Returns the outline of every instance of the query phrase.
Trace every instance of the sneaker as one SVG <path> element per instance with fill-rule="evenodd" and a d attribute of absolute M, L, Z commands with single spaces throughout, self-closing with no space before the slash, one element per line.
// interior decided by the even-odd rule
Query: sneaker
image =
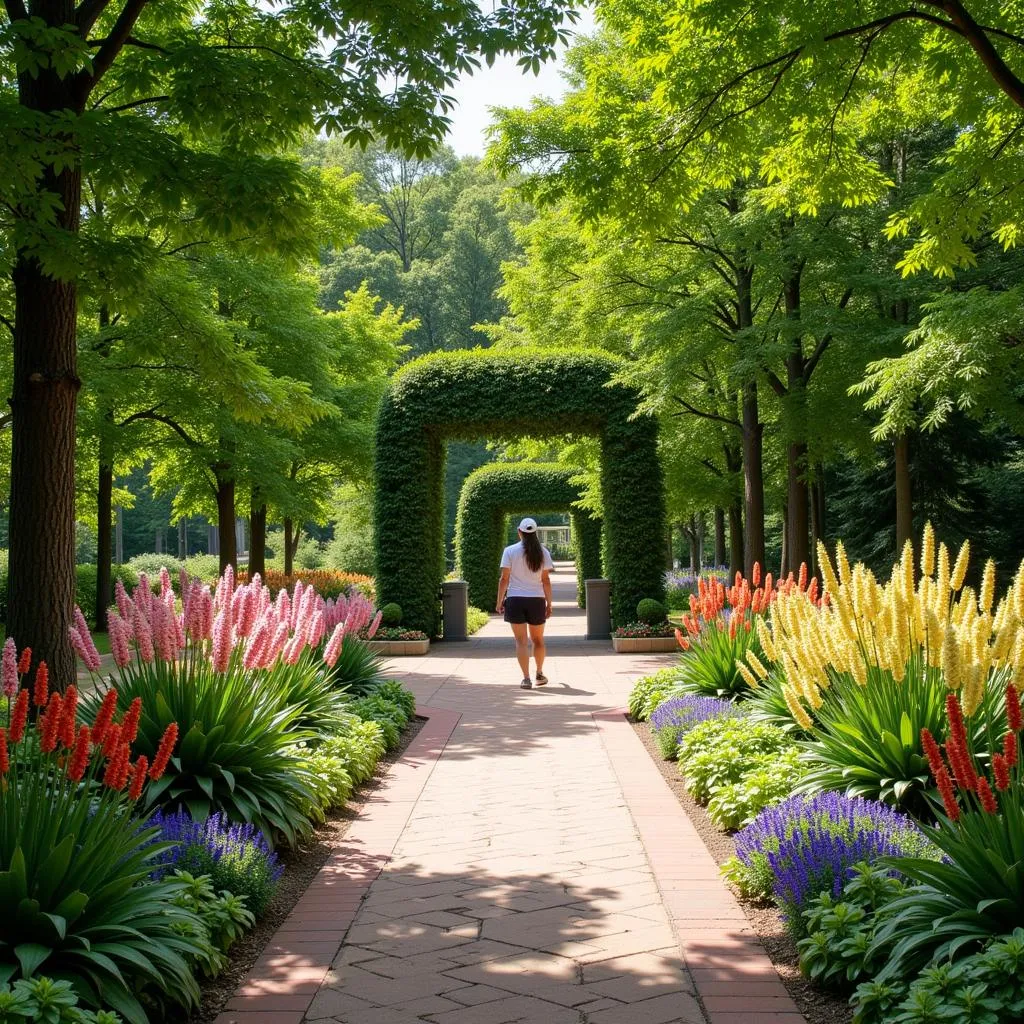
<path fill-rule="evenodd" d="M 532 684 L 530 678 L 523 678 L 520 685 L 521 689 L 532 689 Z"/>
<path fill-rule="evenodd" d="M 547 684 L 549 680 L 541 671 L 536 674 L 536 686 L 543 686 Z"/>

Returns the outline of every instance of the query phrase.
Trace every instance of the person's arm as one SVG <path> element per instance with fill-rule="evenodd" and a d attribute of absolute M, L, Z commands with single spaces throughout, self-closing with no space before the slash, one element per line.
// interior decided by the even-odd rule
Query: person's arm
<path fill-rule="evenodd" d="M 499 614 L 503 612 L 505 597 L 509 582 L 511 569 L 508 567 L 502 567 L 500 576 L 496 606 L 496 610 Z"/>
<path fill-rule="evenodd" d="M 546 603 L 545 618 L 551 617 L 552 612 L 552 591 L 550 577 L 550 570 L 545 569 L 542 574 L 542 582 Z"/>

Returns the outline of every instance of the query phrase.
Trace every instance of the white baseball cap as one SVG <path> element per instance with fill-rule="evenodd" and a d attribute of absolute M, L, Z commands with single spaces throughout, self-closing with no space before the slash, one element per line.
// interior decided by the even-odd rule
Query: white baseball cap
<path fill-rule="evenodd" d="M 537 531 L 537 522 L 532 518 L 527 517 L 522 520 L 518 526 L 518 530 L 523 533 L 533 533 Z"/>

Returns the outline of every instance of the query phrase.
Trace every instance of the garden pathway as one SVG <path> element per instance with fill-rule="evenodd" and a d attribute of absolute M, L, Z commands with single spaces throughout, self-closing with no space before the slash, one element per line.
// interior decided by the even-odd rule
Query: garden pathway
<path fill-rule="evenodd" d="M 613 654 L 606 642 L 586 642 L 570 565 L 555 575 L 556 612 L 549 625 L 548 687 L 522 692 L 507 627 L 495 619 L 466 644 L 437 644 L 426 658 L 394 660 L 389 673 L 413 690 L 428 722 L 274 939 L 216 1024 L 758 1024 L 799 1024 L 802 1020 L 694 829 L 621 712 L 633 680 L 670 660 L 670 656 Z"/>

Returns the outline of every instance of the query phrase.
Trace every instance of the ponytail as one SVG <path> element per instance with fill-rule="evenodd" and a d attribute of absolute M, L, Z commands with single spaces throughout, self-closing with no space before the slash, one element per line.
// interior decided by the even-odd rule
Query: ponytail
<path fill-rule="evenodd" d="M 543 550 L 538 536 L 536 532 L 520 533 L 525 554 L 525 558 L 527 565 L 532 572 L 536 572 L 540 571 L 544 563 Z"/>

